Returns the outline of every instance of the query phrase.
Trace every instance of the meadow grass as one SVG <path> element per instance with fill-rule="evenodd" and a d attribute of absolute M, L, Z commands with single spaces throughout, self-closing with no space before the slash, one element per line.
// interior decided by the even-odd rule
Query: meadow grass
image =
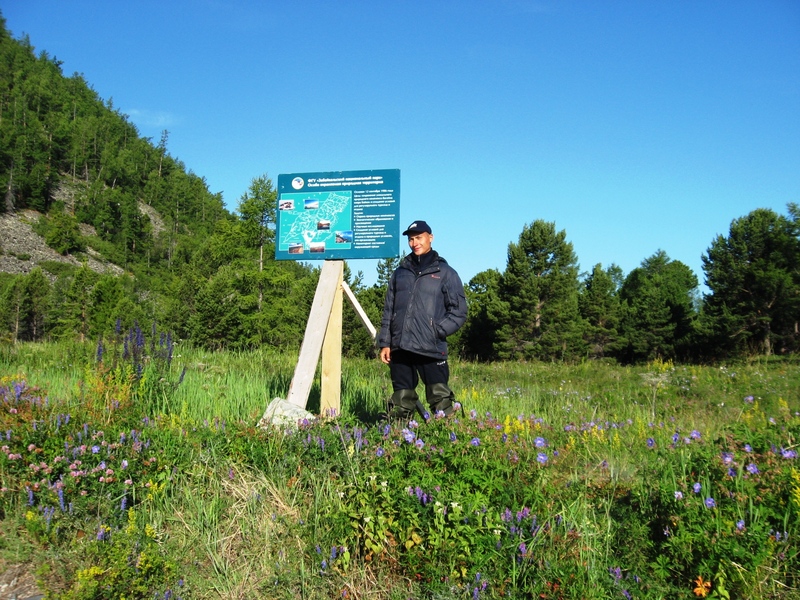
<path fill-rule="evenodd" d="M 716 366 L 680 366 L 658 362 L 632 368 L 594 362 L 575 364 L 451 362 L 451 384 L 464 408 L 453 418 L 390 424 L 379 419 L 390 391 L 387 369 L 376 360 L 344 360 L 341 418 L 265 430 L 254 427 L 271 398 L 286 396 L 297 356 L 269 351 L 211 353 L 178 346 L 166 361 L 163 354 L 141 356 L 141 369 L 123 358 L 121 347 L 106 346 L 101 363 L 94 345 L 43 344 L 0 347 L 3 451 L 0 455 L 0 561 L 32 563 L 50 597 L 313 598 L 591 598 L 798 597 L 800 484 L 796 447 L 800 433 L 800 367 L 789 359 Z M 308 408 L 318 407 L 319 389 L 313 388 Z"/>

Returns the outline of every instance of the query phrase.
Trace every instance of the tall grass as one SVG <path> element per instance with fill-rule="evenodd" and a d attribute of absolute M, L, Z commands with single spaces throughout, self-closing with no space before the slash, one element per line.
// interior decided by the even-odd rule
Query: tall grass
<path fill-rule="evenodd" d="M 391 425 L 378 420 L 390 393 L 388 371 L 378 361 L 344 360 L 341 419 L 264 432 L 254 427 L 272 397 L 285 397 L 298 357 L 269 351 L 211 353 L 177 346 L 168 361 L 146 360 L 139 375 L 109 343 L 100 364 L 96 346 L 49 345 L 0 346 L 0 383 L 5 451 L 0 454 L 0 561 L 32 561 L 52 598 L 136 597 L 405 598 L 693 598 L 698 596 L 796 598 L 800 565 L 800 471 L 795 451 L 800 437 L 800 367 L 795 360 L 776 360 L 721 366 L 680 366 L 658 362 L 631 368 L 591 362 L 574 365 L 527 363 L 478 364 L 453 361 L 451 383 L 464 409 L 453 418 Z M 318 407 L 319 389 L 313 388 L 308 408 Z"/>

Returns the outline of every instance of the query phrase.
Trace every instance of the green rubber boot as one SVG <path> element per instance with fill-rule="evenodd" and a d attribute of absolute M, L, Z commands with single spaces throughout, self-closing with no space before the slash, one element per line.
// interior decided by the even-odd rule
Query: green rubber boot
<path fill-rule="evenodd" d="M 416 391 L 412 389 L 402 389 L 394 392 L 389 400 L 388 415 L 389 419 L 396 420 L 405 420 L 410 418 L 415 411 L 418 398 Z"/>
<path fill-rule="evenodd" d="M 431 410 L 431 416 L 434 416 L 438 411 L 442 411 L 447 417 L 454 413 L 453 403 L 456 399 L 454 394 L 447 384 L 441 383 L 436 383 L 426 386 L 426 398 Z"/>

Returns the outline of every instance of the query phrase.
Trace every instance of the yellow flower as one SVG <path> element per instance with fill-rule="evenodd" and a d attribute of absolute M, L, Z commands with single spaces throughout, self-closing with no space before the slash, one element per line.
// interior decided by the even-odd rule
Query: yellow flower
<path fill-rule="evenodd" d="M 697 587 L 693 590 L 695 595 L 699 597 L 706 597 L 710 591 L 711 587 L 711 582 L 703 580 L 702 576 L 698 576 L 695 582 Z"/>

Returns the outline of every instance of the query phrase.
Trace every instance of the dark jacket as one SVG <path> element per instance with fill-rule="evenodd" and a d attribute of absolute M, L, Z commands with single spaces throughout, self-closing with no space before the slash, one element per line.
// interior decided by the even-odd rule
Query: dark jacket
<path fill-rule="evenodd" d="M 419 268 L 417 257 L 409 255 L 404 258 L 390 279 L 384 305 L 380 332 L 377 339 L 378 347 L 382 348 L 401 349 L 422 355 L 437 358 L 447 358 L 446 337 L 457 331 L 465 322 L 467 315 L 466 301 L 462 283 L 456 271 L 432 249 L 432 256 L 424 255 L 423 268 Z"/>

